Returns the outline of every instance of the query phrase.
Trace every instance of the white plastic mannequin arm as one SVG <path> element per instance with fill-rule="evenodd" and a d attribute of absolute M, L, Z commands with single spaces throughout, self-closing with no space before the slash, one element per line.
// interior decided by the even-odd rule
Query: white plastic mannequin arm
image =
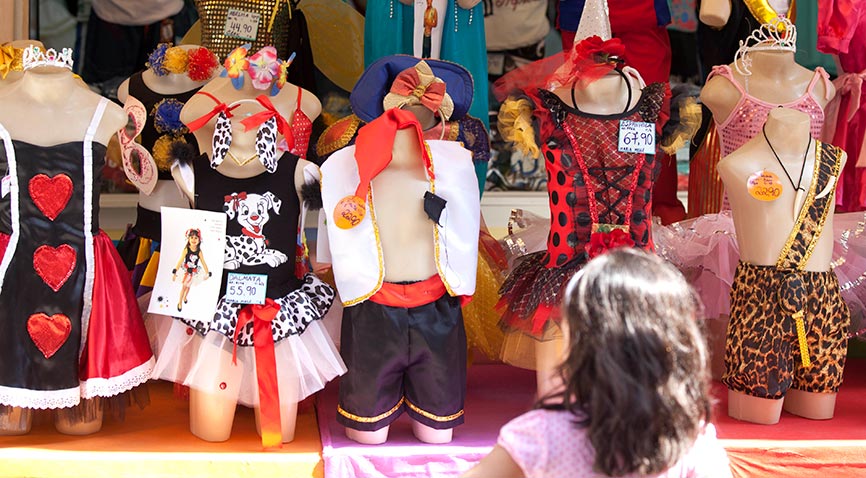
<path fill-rule="evenodd" d="M 730 0 L 703 0 L 700 8 L 699 15 L 700 21 L 709 26 L 715 28 L 721 28 L 725 26 L 730 18 L 732 6 Z"/>

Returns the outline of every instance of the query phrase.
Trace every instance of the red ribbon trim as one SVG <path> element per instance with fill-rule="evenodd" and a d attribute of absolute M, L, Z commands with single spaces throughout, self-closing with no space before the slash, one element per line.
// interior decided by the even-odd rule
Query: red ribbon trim
<path fill-rule="evenodd" d="M 288 121 L 279 113 L 267 96 L 259 95 L 256 99 L 265 110 L 250 116 L 241 121 L 246 131 L 256 128 L 273 117 L 276 121 L 278 130 L 286 140 L 289 151 L 294 147 L 294 141 Z"/>
<path fill-rule="evenodd" d="M 238 320 L 234 337 L 233 362 L 236 366 L 237 344 L 239 331 L 249 322 L 253 321 L 253 337 L 260 408 L 262 439 L 262 445 L 266 448 L 282 447 L 282 439 L 280 405 L 275 354 L 271 323 L 281 308 L 274 300 L 267 298 L 265 304 L 253 304 L 243 307 L 238 314 Z"/>

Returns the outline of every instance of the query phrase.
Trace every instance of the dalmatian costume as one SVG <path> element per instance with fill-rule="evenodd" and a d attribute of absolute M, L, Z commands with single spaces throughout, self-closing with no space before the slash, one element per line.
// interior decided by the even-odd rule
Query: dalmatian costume
<path fill-rule="evenodd" d="M 264 227 L 270 219 L 269 210 L 278 215 L 282 203 L 271 191 L 263 194 L 232 193 L 225 196 L 223 208 L 229 220 L 235 220 L 241 227 L 241 236 L 227 236 L 224 264 L 225 269 L 234 270 L 242 266 L 254 266 L 262 264 L 266 264 L 272 267 L 276 267 L 286 262 L 288 258 L 286 254 L 278 250 L 268 248 L 268 242 L 264 234 Z"/>
<path fill-rule="evenodd" d="M 320 320 L 330 308 L 335 296 L 334 290 L 311 273 L 298 275 L 295 265 L 303 261 L 303 248 L 297 247 L 301 208 L 294 181 L 298 157 L 287 151 L 275 164 L 273 170 L 248 179 L 230 178 L 218 173 L 205 153 L 193 161 L 195 204 L 196 209 L 225 212 L 227 219 L 222 295 L 228 273 L 259 274 L 267 277 L 267 298 L 280 308 L 269 323 L 276 359 L 280 403 L 284 406 L 296 402 L 321 389 L 326 382 L 345 371 L 345 366 Z M 190 318 L 175 318 L 155 332 L 158 355 L 155 377 L 181 383 L 207 392 L 236 394 L 239 403 L 249 406 L 258 406 L 255 348 L 259 346 L 254 339 L 254 325 L 252 321 L 238 327 L 239 317 L 248 305 L 227 301 L 223 295 L 215 310 Z M 239 376 L 223 376 L 214 371 L 232 368 L 218 365 L 234 358 L 243 371 Z"/>

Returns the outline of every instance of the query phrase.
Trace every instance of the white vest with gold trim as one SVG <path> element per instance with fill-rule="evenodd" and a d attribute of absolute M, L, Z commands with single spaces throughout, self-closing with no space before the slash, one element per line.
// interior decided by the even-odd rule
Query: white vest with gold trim
<path fill-rule="evenodd" d="M 327 159 L 321 168 L 321 178 L 324 224 L 320 224 L 317 245 L 317 262 L 331 262 L 337 287 L 343 304 L 347 306 L 363 302 L 378 291 L 383 283 L 384 271 L 383 255 L 374 221 L 375 195 L 371 184 L 364 219 L 352 229 L 340 229 L 333 223 L 332 216 L 337 203 L 343 198 L 354 194 L 360 181 L 353 145 L 337 151 Z M 451 296 L 471 296 L 475 290 L 480 218 L 480 204 L 478 184 L 470 152 L 456 142 L 432 140 L 427 141 L 432 158 L 435 194 L 448 201 L 434 230 L 435 257 L 438 273 Z M 370 197 L 374 204 L 371 212 Z"/>

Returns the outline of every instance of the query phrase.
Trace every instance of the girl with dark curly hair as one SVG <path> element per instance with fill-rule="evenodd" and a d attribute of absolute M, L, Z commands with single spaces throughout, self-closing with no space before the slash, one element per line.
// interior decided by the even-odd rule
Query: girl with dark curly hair
<path fill-rule="evenodd" d="M 541 399 L 535 409 L 512 420 L 501 429 L 497 445 L 466 477 L 634 477 L 731 477 L 726 451 L 717 442 L 713 425 L 709 423 L 711 410 L 707 348 L 700 328 L 698 299 L 681 274 L 659 257 L 633 248 L 618 248 L 589 262 L 568 284 L 562 309 L 564 334 L 567 344 L 564 360 L 559 369 L 563 385 L 556 392 Z"/>

